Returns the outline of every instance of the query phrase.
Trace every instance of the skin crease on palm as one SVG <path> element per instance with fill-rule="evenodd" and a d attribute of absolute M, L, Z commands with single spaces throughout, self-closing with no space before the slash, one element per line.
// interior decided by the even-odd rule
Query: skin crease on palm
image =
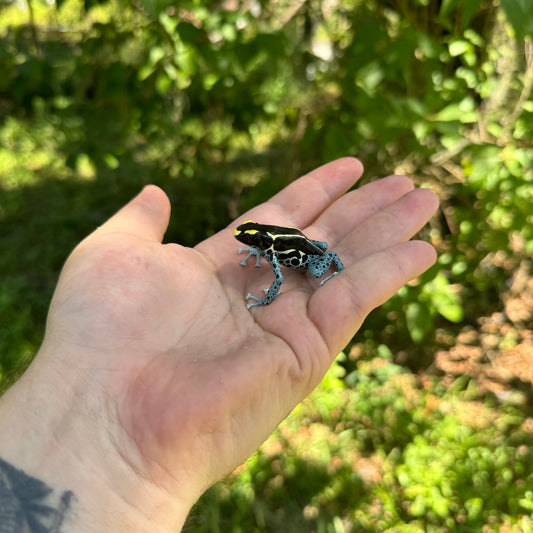
<path fill-rule="evenodd" d="M 266 438 L 291 409 L 317 385 L 335 357 L 358 330 L 367 314 L 394 294 L 403 284 L 425 271 L 437 259 L 433 247 L 424 241 L 409 241 L 437 209 L 438 200 L 430 190 L 414 189 L 411 179 L 392 175 L 346 193 L 363 172 L 357 159 L 345 158 L 326 164 L 295 181 L 271 199 L 244 214 L 230 226 L 191 249 L 175 244 L 161 244 L 170 217 L 170 204 L 164 192 L 151 185 L 76 247 L 64 266 L 50 307 L 44 343 L 29 369 L 0 402 L 0 427 L 9 431 L 10 438 L 0 437 L 0 455 L 54 485 L 72 489 L 77 499 L 78 531 L 173 531 L 182 524 L 191 506 L 206 488 L 244 461 Z M 325 241 L 339 255 L 346 269 L 319 288 L 320 281 L 309 274 L 285 269 L 282 291 L 271 305 L 246 310 L 246 293 L 260 294 L 274 279 L 271 268 L 241 267 L 232 228 L 248 219 L 270 224 L 299 227 L 310 239 Z M 26 416 L 27 425 L 17 424 L 17 416 Z"/>

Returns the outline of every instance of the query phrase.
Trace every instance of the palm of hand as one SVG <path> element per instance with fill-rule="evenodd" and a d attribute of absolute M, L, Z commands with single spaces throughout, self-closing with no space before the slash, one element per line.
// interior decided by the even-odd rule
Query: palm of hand
<path fill-rule="evenodd" d="M 100 387 L 116 415 L 114 433 L 122 448 L 121 454 L 137 470 L 165 485 L 188 464 L 195 473 L 198 493 L 249 455 L 296 403 L 316 385 L 331 362 L 360 325 L 367 313 L 395 292 L 404 283 L 424 270 L 434 261 L 434 252 L 427 243 L 404 242 L 423 225 L 437 205 L 430 191 L 414 191 L 406 178 L 394 177 L 375 182 L 334 201 L 361 175 L 361 167 L 355 160 L 347 159 L 328 164 L 294 183 L 268 202 L 243 216 L 273 224 L 299 226 L 310 238 L 327 241 L 342 259 L 347 269 L 318 289 L 319 281 L 299 272 L 286 271 L 282 294 L 269 306 L 247 310 L 244 297 L 249 291 L 257 295 L 272 282 L 272 271 L 265 262 L 262 269 L 242 268 L 230 227 L 191 249 L 160 242 L 169 218 L 168 202 L 155 187 L 143 193 L 79 246 L 66 264 L 51 308 L 47 336 L 87 348 L 87 365 L 95 368 Z M 206 465 L 209 452 L 218 459 Z M 101 357 L 98 366 L 90 357 Z"/>

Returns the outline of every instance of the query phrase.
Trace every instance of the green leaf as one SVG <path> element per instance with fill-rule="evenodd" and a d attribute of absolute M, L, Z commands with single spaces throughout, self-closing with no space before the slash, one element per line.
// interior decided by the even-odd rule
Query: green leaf
<path fill-rule="evenodd" d="M 439 12 L 439 21 L 449 29 L 456 28 L 458 20 L 460 20 L 460 28 L 466 28 L 476 13 L 480 10 L 483 0 L 469 0 L 466 2 L 463 0 L 443 0 Z M 459 13 L 453 13 L 457 11 Z"/>
<path fill-rule="evenodd" d="M 450 42 L 448 48 L 449 48 L 449 52 L 452 57 L 456 57 L 465 53 L 466 52 L 471 50 L 472 46 L 470 43 L 464 40 L 458 40 L 454 40 Z"/>
<path fill-rule="evenodd" d="M 464 158 L 462 162 L 468 182 L 480 188 L 490 190 L 494 190 L 498 185 L 500 179 L 498 170 L 501 163 L 501 152 L 500 147 L 488 144 L 486 145 L 472 145 L 464 154 Z"/>
<path fill-rule="evenodd" d="M 450 502 L 446 499 L 442 497 L 432 500 L 432 507 L 435 513 L 441 517 L 447 517 L 450 513 Z"/>
<path fill-rule="evenodd" d="M 468 514 L 468 518 L 471 520 L 476 520 L 482 514 L 483 508 L 483 499 L 478 497 L 469 499 L 465 502 L 465 506 Z"/>
<path fill-rule="evenodd" d="M 448 105 L 439 111 L 433 118 L 434 121 L 449 122 L 455 122 L 468 123 L 477 122 L 478 116 L 473 99 L 470 97 L 466 97 L 459 102 L 455 102 Z"/>
<path fill-rule="evenodd" d="M 501 0 L 501 4 L 506 14 L 508 20 L 512 27 L 518 39 L 523 39 L 527 36 L 533 36 L 533 2 L 530 0 Z"/>
<path fill-rule="evenodd" d="M 533 501 L 532 497 L 533 495 L 529 490 L 526 494 L 527 498 L 523 498 L 519 500 L 519 502 L 520 506 L 529 511 L 533 511 Z"/>
<path fill-rule="evenodd" d="M 87 11 L 96 6 L 101 5 L 107 4 L 109 0 L 84 0 L 84 9 Z M 59 2 L 56 1 L 58 8 L 62 6 L 63 0 L 59 0 Z"/>
<path fill-rule="evenodd" d="M 413 516 L 421 516 L 425 514 L 426 512 L 426 507 L 425 502 L 423 497 L 419 496 L 417 496 L 410 506 L 410 511 Z"/>
<path fill-rule="evenodd" d="M 423 294 L 428 297 L 438 314 L 450 321 L 455 323 L 460 322 L 463 318 L 463 309 L 459 294 L 453 290 L 445 276 L 440 272 L 434 279 L 426 285 L 423 290 Z"/>
<path fill-rule="evenodd" d="M 417 302 L 408 303 L 406 310 L 406 321 L 408 330 L 411 337 L 414 342 L 422 342 L 433 329 L 434 325 L 433 317 L 431 315 L 428 311 L 427 307 Z"/>

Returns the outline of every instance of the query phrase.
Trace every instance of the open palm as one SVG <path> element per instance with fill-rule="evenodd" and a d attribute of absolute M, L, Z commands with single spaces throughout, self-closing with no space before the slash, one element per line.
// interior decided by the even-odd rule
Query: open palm
<path fill-rule="evenodd" d="M 76 396 L 106 413 L 105 423 L 89 428 L 111 441 L 117 454 L 109 459 L 108 469 L 118 456 L 128 469 L 173 494 L 179 494 L 192 503 L 206 487 L 244 460 L 300 400 L 316 386 L 336 355 L 355 333 L 370 310 L 390 297 L 400 286 L 428 268 L 436 260 L 433 248 L 425 242 L 407 241 L 424 224 L 438 206 L 434 194 L 427 190 L 415 190 L 407 177 L 387 177 L 343 195 L 363 172 L 359 161 L 347 157 L 323 166 L 291 184 L 269 201 L 251 210 L 234 224 L 191 249 L 174 244 L 161 244 L 171 208 L 163 191 L 150 186 L 78 246 L 65 265 L 50 310 L 44 346 L 52 346 L 39 361 L 51 363 L 67 381 L 76 382 Z M 319 282 L 307 273 L 285 270 L 281 294 L 271 305 L 247 310 L 245 296 L 248 292 L 260 296 L 273 280 L 272 270 L 264 260 L 262 269 L 254 268 L 254 260 L 241 267 L 232 229 L 246 218 L 269 224 L 297 226 L 310 238 L 325 241 L 338 253 L 346 269 L 319 288 Z M 91 378 L 79 379 L 80 372 Z"/>

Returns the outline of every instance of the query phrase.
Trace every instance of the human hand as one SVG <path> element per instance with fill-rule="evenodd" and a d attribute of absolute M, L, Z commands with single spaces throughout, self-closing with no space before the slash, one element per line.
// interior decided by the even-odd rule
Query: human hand
<path fill-rule="evenodd" d="M 384 178 L 341 196 L 363 173 L 359 161 L 347 158 L 329 163 L 296 181 L 265 203 L 249 211 L 229 227 L 191 249 L 174 244 L 160 244 L 171 214 L 168 200 L 161 190 L 151 185 L 77 247 L 65 264 L 50 308 L 45 341 L 29 371 L 14 388 L 13 396 L 32 390 L 28 405 L 40 402 L 46 412 L 34 439 L 38 441 L 50 426 L 61 438 L 47 469 L 62 462 L 74 466 L 73 456 L 80 455 L 88 466 L 82 491 L 72 488 L 86 513 L 94 518 L 98 497 L 106 497 L 124 511 L 124 522 L 101 511 L 109 531 L 128 525 L 128 531 L 170 531 L 174 523 L 182 523 L 190 507 L 206 488 L 247 458 L 296 404 L 317 385 L 334 358 L 360 326 L 367 314 L 435 262 L 435 252 L 428 243 L 407 240 L 422 227 L 438 206 L 433 192 L 414 188 L 410 180 L 397 176 Z M 324 285 L 306 273 L 285 270 L 281 296 L 268 306 L 246 309 L 245 294 L 257 294 L 270 285 L 274 274 L 265 262 L 262 269 L 242 268 L 232 229 L 246 218 L 269 224 L 296 226 L 310 238 L 326 241 L 347 268 Z M 99 478 L 101 495 L 91 494 L 90 485 Z M 51 391 L 49 382 L 61 382 L 65 388 Z M 59 481 L 69 484 L 68 474 Z"/>

